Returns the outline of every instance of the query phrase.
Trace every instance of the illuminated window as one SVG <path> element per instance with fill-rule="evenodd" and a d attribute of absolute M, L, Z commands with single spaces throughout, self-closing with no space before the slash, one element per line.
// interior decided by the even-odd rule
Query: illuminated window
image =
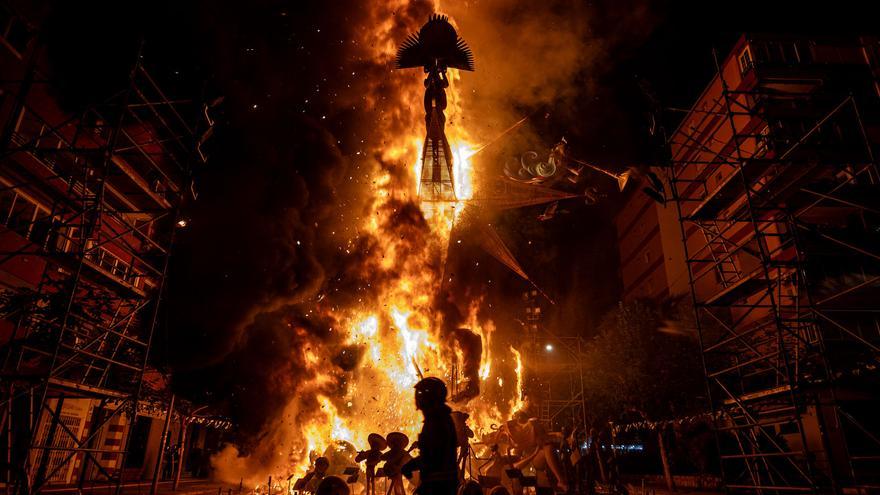
<path fill-rule="evenodd" d="M 753 68 L 754 65 L 750 49 L 748 45 L 740 54 L 738 58 L 740 70 L 743 75 Z"/>
<path fill-rule="evenodd" d="M 757 143 L 755 155 L 759 155 L 765 151 L 770 148 L 770 131 L 769 126 L 765 125 L 759 132 L 756 139 Z"/>
<path fill-rule="evenodd" d="M 76 250 L 80 239 L 80 231 L 78 226 L 67 226 L 63 231 L 59 237 L 57 243 L 57 249 L 63 252 L 72 252 Z"/>

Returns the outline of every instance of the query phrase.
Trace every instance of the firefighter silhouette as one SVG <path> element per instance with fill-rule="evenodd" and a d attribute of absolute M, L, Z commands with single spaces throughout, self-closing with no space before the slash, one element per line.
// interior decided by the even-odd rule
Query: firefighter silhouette
<path fill-rule="evenodd" d="M 454 495 L 457 489 L 458 473 L 456 460 L 457 442 L 456 428 L 451 415 L 451 410 L 446 403 L 447 389 L 442 380 L 434 377 L 427 377 L 415 384 L 415 406 L 423 413 L 424 421 L 417 443 L 419 455 L 404 466 L 403 473 L 410 478 L 413 471 L 420 471 L 420 483 L 415 492 L 419 495 Z"/>

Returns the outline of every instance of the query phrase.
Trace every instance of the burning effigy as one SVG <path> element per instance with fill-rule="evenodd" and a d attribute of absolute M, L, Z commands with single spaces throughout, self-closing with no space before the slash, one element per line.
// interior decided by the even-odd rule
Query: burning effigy
<path fill-rule="evenodd" d="M 276 480 L 303 479 L 311 473 L 311 481 L 299 487 L 308 492 L 323 475 L 339 475 L 358 465 L 358 451 L 365 450 L 365 476 L 358 477 L 357 486 L 375 493 L 377 482 L 403 488 L 405 481 L 395 476 L 407 454 L 402 438 L 416 438 L 422 420 L 413 404 L 413 387 L 423 375 L 440 376 L 457 395 L 455 407 L 470 416 L 470 427 L 478 434 L 502 422 L 521 399 L 522 367 L 509 345 L 493 342 L 494 323 L 479 314 L 481 298 L 476 294 L 468 306 L 438 309 L 444 262 L 455 215 L 431 215 L 426 186 L 418 178 L 438 179 L 455 192 L 450 198 L 449 212 L 460 209 L 473 193 L 472 172 L 466 150 L 473 148 L 465 130 L 446 124 L 445 108 L 455 116 L 461 111 L 456 97 L 446 98 L 440 79 L 453 91 L 461 64 L 473 62 L 461 52 L 463 63 L 433 62 L 436 70 L 429 74 L 430 111 L 427 137 L 388 132 L 389 140 L 377 159 L 388 167 L 371 181 L 371 198 L 355 233 L 341 245 L 344 251 L 359 249 L 366 253 L 348 273 L 376 295 L 341 307 L 332 293 L 316 293 L 303 317 L 286 320 L 290 333 L 304 342 L 297 350 L 302 367 L 296 393 L 248 451 L 231 445 L 212 458 L 218 478 L 237 483 L 242 479 L 253 486 L 264 485 L 270 474 Z M 394 61 L 397 27 L 389 22 L 377 34 L 389 43 L 376 43 L 371 58 Z M 443 39 L 451 28 L 453 48 L 461 42 L 446 18 L 432 17 L 428 24 L 439 28 Z M 400 85 L 401 100 L 416 99 L 419 85 Z M 417 111 L 388 109 L 413 124 L 422 120 Z M 314 340 L 310 325 L 325 325 L 326 340 Z M 443 331 L 451 326 L 456 337 Z M 507 374 L 506 380 L 488 378 Z"/>
<path fill-rule="evenodd" d="M 293 340 L 297 373 L 295 386 L 285 376 L 277 379 L 296 392 L 249 447 L 229 446 L 212 458 L 217 477 L 236 484 L 241 480 L 259 490 L 314 492 L 325 476 L 339 476 L 350 482 L 355 492 L 404 494 L 413 488 L 403 469 L 417 446 L 409 440 L 418 436 L 423 421 L 413 402 L 413 387 L 425 376 L 439 377 L 448 385 L 455 420 L 456 470 L 461 479 L 483 480 L 485 487 L 502 486 L 517 494 L 527 485 L 521 482 L 523 469 L 549 472 L 552 480 L 544 484 L 566 486 L 550 452 L 550 436 L 536 434 L 528 443 L 515 434 L 522 429 L 509 421 L 514 412 L 523 410 L 523 359 L 509 339 L 498 339 L 495 324 L 483 309 L 483 293 L 451 290 L 447 266 L 449 247 L 456 237 L 478 237 L 480 246 L 525 280 L 530 280 L 487 221 L 487 210 L 553 202 L 573 195 L 508 180 L 500 197 L 493 188 L 477 185 L 471 157 L 480 149 L 460 121 L 463 111 L 456 89 L 462 71 L 473 70 L 473 56 L 447 17 L 424 13 L 412 8 L 399 11 L 395 21 L 382 21 L 362 56 L 401 68 L 422 68 L 426 76 L 422 82 L 401 71 L 395 99 L 401 102 L 416 102 L 421 89 L 424 115 L 419 107 L 386 108 L 390 116 L 374 122 L 387 139 L 370 157 L 380 164 L 369 185 L 369 199 L 357 214 L 355 227 L 329 232 L 342 256 L 358 253 L 357 260 L 335 282 L 351 288 L 344 299 L 329 284 L 296 306 L 299 315 L 281 320 Z M 395 53 L 402 26 L 409 29 L 426 16 L 429 21 Z M 372 97 L 385 91 L 380 81 L 361 103 L 374 110 L 388 103 Z M 270 475 L 275 481 L 271 488 L 265 483 Z"/>

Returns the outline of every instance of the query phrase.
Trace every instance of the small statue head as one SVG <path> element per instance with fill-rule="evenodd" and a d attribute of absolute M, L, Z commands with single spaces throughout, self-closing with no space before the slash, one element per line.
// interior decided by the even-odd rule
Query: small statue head
<path fill-rule="evenodd" d="M 404 450 L 409 443 L 408 437 L 404 434 L 400 432 L 392 432 L 387 435 L 387 443 L 388 447 L 392 450 Z"/>
<path fill-rule="evenodd" d="M 376 450 L 383 450 L 387 448 L 388 444 L 386 440 L 382 435 L 375 433 L 371 433 L 368 437 L 367 441 L 371 449 Z"/>
<path fill-rule="evenodd" d="M 326 457 L 318 457 L 315 461 L 315 472 L 322 473 L 326 472 L 330 465 L 329 461 Z"/>

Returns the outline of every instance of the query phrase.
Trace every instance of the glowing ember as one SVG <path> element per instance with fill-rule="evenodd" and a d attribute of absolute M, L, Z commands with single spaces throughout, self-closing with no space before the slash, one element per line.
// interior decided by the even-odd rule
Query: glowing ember
<path fill-rule="evenodd" d="M 458 201 L 435 209 L 413 204 L 420 175 L 419 156 L 424 132 L 420 105 L 420 80 L 411 78 L 396 97 L 406 110 L 394 117 L 411 123 L 409 136 L 389 131 L 387 141 L 375 149 L 380 165 L 371 185 L 372 201 L 363 219 L 359 234 L 374 240 L 363 268 L 375 281 L 370 289 L 380 291 L 375 304 L 357 304 L 346 308 L 326 307 L 317 299 L 315 315 L 332 315 L 335 332 L 343 332 L 345 349 L 327 349 L 323 344 L 300 350 L 310 378 L 299 386 L 297 396 L 291 398 L 282 416 L 262 441 L 271 445 L 271 455 L 260 450 L 245 457 L 232 447 L 220 453 L 214 460 L 220 479 L 237 483 L 240 477 L 255 484 L 264 482 L 266 474 L 282 479 L 304 476 L 314 458 L 331 449 L 341 449 L 339 442 L 349 442 L 357 451 L 366 448 L 369 433 L 404 432 L 413 442 L 423 422 L 413 403 L 413 386 L 419 379 L 419 373 L 443 378 L 454 391 L 460 378 L 454 362 L 466 359 L 452 337 L 441 333 L 442 319 L 433 305 L 439 289 L 452 223 L 474 191 L 473 141 L 462 127 L 460 100 L 454 93 L 458 72 L 450 69 L 450 103 L 447 130 L 454 157 L 454 178 Z M 476 318 L 480 300 L 473 301 L 464 325 L 482 341 L 478 372 L 480 395 L 466 403 L 451 405 L 470 414 L 470 426 L 479 434 L 504 421 L 512 411 L 522 407 L 522 359 L 514 348 L 493 348 L 494 324 Z M 364 58 L 390 62 L 396 46 L 390 20 L 379 33 L 369 33 L 373 52 Z M 398 215 L 407 208 L 421 206 L 427 224 L 401 234 Z M 355 363 L 343 372 L 335 363 L 348 360 Z M 376 106 L 390 103 L 367 100 Z M 399 173 L 404 166 L 409 173 Z"/>

